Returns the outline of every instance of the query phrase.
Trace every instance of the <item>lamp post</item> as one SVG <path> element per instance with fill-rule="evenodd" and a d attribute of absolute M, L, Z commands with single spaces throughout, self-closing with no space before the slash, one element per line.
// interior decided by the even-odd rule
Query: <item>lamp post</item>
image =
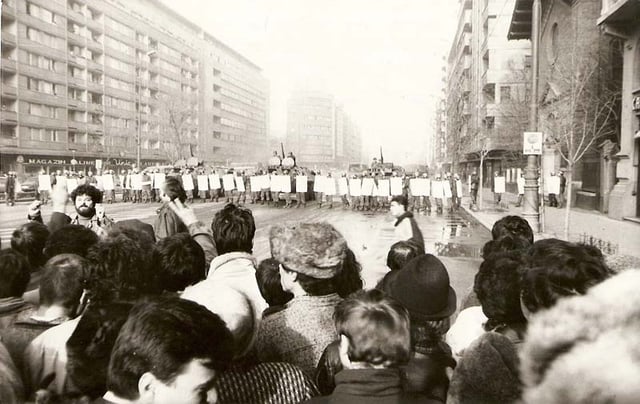
<path fill-rule="evenodd" d="M 532 28 L 531 37 L 532 53 L 531 94 L 529 116 L 529 131 L 536 132 L 538 128 L 538 83 L 540 24 L 541 6 L 540 0 L 534 0 L 532 11 Z M 522 215 L 527 221 L 535 233 L 541 232 L 539 206 L 538 183 L 538 157 L 535 155 L 528 155 L 525 171 L 525 183 L 524 206 Z"/>

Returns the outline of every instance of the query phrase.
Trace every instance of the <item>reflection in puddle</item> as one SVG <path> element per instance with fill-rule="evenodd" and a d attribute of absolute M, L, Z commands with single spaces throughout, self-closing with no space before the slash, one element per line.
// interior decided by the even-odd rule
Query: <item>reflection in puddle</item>
<path fill-rule="evenodd" d="M 477 245 L 462 244 L 456 243 L 451 243 L 435 242 L 434 247 L 435 255 L 439 256 L 452 257 L 479 258 L 481 258 L 481 251 L 482 247 Z"/>

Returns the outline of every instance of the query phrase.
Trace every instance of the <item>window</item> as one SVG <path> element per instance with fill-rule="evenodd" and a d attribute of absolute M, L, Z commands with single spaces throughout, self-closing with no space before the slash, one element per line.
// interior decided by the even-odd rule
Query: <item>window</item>
<path fill-rule="evenodd" d="M 46 105 L 39 104 L 35 103 L 28 103 L 28 114 L 33 115 L 51 118 L 58 118 L 58 108 Z"/>
<path fill-rule="evenodd" d="M 82 144 L 86 144 L 87 142 L 86 134 L 75 132 L 70 132 L 68 136 L 68 142 L 71 143 Z"/>
<path fill-rule="evenodd" d="M 56 63 L 53 59 L 33 53 L 27 52 L 27 63 L 28 65 L 51 71 L 56 71 Z"/>
<path fill-rule="evenodd" d="M 36 5 L 28 2 L 27 5 L 27 14 L 39 19 L 48 23 L 55 23 L 55 14 L 50 11 L 46 9 Z"/>
<path fill-rule="evenodd" d="M 53 142 L 58 142 L 61 137 L 59 131 L 51 129 L 39 128 L 35 128 L 31 127 L 33 128 L 29 128 L 29 136 L 30 140 L 34 141 Z"/>
<path fill-rule="evenodd" d="M 48 34 L 38 30 L 31 27 L 27 27 L 26 32 L 28 39 L 35 42 L 39 42 L 41 45 L 57 49 L 61 49 L 62 40 L 57 37 Z"/>
<path fill-rule="evenodd" d="M 485 126 L 488 129 L 493 129 L 495 126 L 495 117 L 491 116 L 486 116 L 484 120 Z"/>
<path fill-rule="evenodd" d="M 32 78 L 28 77 L 27 80 L 27 89 L 53 95 L 57 95 L 59 90 L 60 86 L 53 83 L 42 80 Z"/>
<path fill-rule="evenodd" d="M 511 100 L 511 87 L 509 86 L 501 86 L 500 89 L 501 102 Z"/>
<path fill-rule="evenodd" d="M 555 63 L 558 56 L 559 49 L 558 36 L 559 36 L 558 31 L 558 23 L 553 23 L 551 31 L 551 38 L 548 50 L 548 58 L 551 63 Z"/>

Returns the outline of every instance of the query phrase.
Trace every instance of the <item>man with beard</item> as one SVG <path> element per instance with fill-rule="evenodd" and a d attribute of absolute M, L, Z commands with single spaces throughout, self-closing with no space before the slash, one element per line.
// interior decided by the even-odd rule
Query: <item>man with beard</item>
<path fill-rule="evenodd" d="M 113 224 L 113 220 L 107 217 L 103 209 L 100 205 L 102 201 L 102 193 L 94 186 L 88 184 L 84 184 L 79 186 L 68 194 L 65 186 L 56 186 L 53 191 L 51 198 L 53 206 L 52 213 L 48 226 L 51 233 L 67 224 L 81 225 L 90 229 L 100 237 L 106 237 L 107 233 Z M 28 216 L 30 220 L 36 220 L 42 222 L 42 219 L 39 204 L 34 203 L 30 206 Z M 69 199 L 74 203 L 76 214 L 70 216 L 65 213 L 67 203 Z"/>

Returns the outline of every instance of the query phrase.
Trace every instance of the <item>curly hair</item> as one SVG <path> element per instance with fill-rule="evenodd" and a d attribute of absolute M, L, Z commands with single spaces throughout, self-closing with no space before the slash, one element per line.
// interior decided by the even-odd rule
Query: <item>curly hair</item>
<path fill-rule="evenodd" d="M 255 222 L 251 210 L 229 203 L 221 210 L 216 213 L 212 221 L 211 227 L 215 244 L 218 252 L 221 255 L 230 252 L 243 252 L 252 253 L 253 247 L 253 240 L 256 229 Z"/>
<path fill-rule="evenodd" d="M 77 196 L 82 195 L 86 195 L 90 197 L 94 204 L 102 203 L 102 192 L 92 185 L 88 184 L 82 184 L 77 187 L 70 193 L 70 198 L 74 203 Z"/>
<path fill-rule="evenodd" d="M 596 254 L 583 246 L 558 239 L 545 239 L 537 242 L 533 245 L 529 258 L 529 268 L 522 277 L 522 302 L 529 311 L 534 312 L 544 308 L 551 308 L 561 297 L 576 295 L 584 295 L 589 288 L 610 277 L 613 273 Z"/>
<path fill-rule="evenodd" d="M 493 240 L 497 240 L 507 235 L 516 236 L 521 236 L 528 240 L 531 245 L 534 241 L 533 232 L 528 222 L 520 216 L 512 215 L 508 215 L 495 222 L 491 231 Z"/>
<path fill-rule="evenodd" d="M 162 189 L 166 195 L 170 198 L 171 201 L 178 199 L 183 203 L 186 201 L 187 197 L 186 193 L 181 182 L 177 177 L 173 176 L 166 176 Z"/>
<path fill-rule="evenodd" d="M 23 254 L 27 259 L 31 267 L 31 271 L 35 271 L 42 267 L 47 260 L 44 254 L 44 248 L 50 234 L 48 227 L 39 222 L 31 221 L 16 228 L 12 234 L 11 243 L 11 248 Z"/>
<path fill-rule="evenodd" d="M 484 314 L 489 318 L 484 328 L 491 330 L 502 324 L 509 324 L 522 323 L 526 321 L 520 306 L 520 283 L 521 275 L 526 269 L 526 261 L 521 253 L 514 252 L 492 254 L 482 262 L 474 281 L 474 290 L 481 304 Z"/>

